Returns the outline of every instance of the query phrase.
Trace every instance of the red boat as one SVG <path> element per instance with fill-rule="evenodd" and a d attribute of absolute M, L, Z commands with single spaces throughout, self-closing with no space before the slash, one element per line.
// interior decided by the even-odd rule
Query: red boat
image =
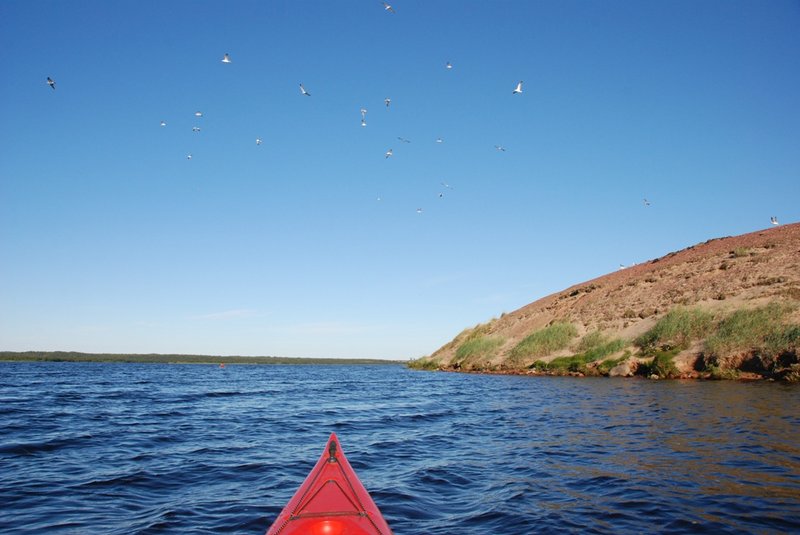
<path fill-rule="evenodd" d="M 288 535 L 293 534 L 316 535 L 392 535 L 391 530 L 374 502 L 350 465 L 339 445 L 338 439 L 333 432 L 322 455 L 308 476 L 268 530 L 267 535 Z"/>

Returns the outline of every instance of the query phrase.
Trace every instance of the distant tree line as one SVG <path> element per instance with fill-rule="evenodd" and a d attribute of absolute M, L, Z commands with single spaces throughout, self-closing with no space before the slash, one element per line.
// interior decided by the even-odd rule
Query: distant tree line
<path fill-rule="evenodd" d="M 291 357 L 256 356 L 222 356 L 171 354 L 114 354 L 70 352 L 54 351 L 50 352 L 34 351 L 18 352 L 0 351 L 0 361 L 22 361 L 79 362 L 136 363 L 217 364 L 287 364 L 291 365 L 316 364 L 397 364 L 397 361 L 391 361 L 376 359 L 307 358 Z"/>

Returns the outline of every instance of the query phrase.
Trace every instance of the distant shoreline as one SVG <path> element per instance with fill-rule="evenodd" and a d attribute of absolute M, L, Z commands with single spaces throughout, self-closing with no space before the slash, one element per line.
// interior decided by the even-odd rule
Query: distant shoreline
<path fill-rule="evenodd" d="M 114 354 L 50 351 L 51 352 L 30 351 L 22 352 L 0 351 L 0 362 L 86 362 L 109 363 L 150 363 L 173 364 L 278 365 L 393 365 L 405 363 L 394 360 L 343 358 L 312 358 L 290 357 L 256 356 L 252 357 L 242 356 L 224 356 L 177 354 Z"/>

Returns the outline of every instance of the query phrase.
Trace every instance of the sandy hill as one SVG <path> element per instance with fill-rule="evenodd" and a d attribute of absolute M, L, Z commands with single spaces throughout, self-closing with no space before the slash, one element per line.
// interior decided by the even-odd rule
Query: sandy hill
<path fill-rule="evenodd" d="M 800 222 L 738 236 L 713 239 L 638 265 L 628 267 L 543 298 L 517 310 L 465 331 L 434 353 L 415 362 L 416 367 L 471 371 L 595 374 L 628 375 L 637 371 L 650 376 L 788 376 L 797 370 L 797 348 L 800 335 Z"/>

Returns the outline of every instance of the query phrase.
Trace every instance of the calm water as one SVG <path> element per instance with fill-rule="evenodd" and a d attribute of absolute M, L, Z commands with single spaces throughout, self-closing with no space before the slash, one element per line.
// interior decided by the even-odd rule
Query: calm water
<path fill-rule="evenodd" d="M 516 534 L 564 531 L 585 533 L 656 532 L 762 533 L 800 532 L 800 387 L 768 383 L 700 382 L 515 377 L 413 372 L 400 367 L 276 366 L 227 366 L 43 363 L 3 363 L 0 372 L 0 533 L 263 533 L 317 460 L 331 431 L 338 433 L 346 455 L 397 534 Z"/>

